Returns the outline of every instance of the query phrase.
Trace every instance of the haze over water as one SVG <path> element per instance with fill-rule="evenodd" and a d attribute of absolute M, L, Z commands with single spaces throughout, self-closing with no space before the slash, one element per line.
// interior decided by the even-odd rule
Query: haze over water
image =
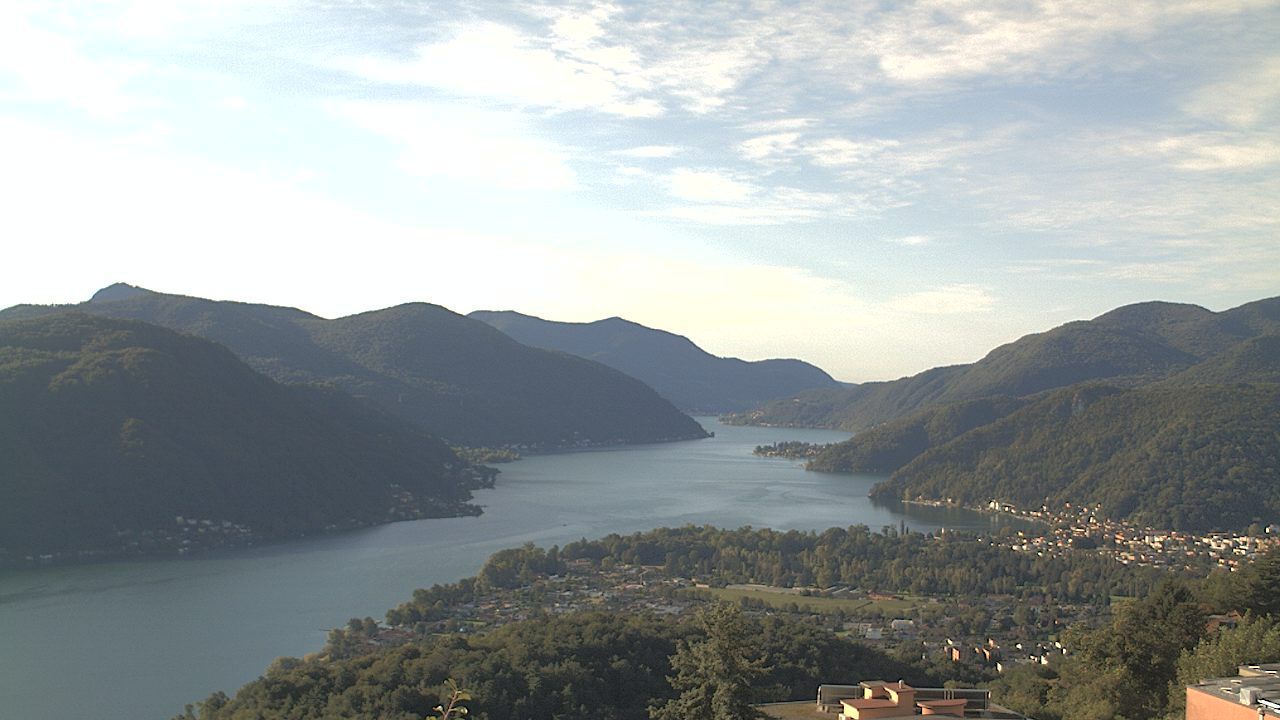
<path fill-rule="evenodd" d="M 321 648 L 328 630 L 355 616 L 381 618 L 386 610 L 408 599 L 415 588 L 450 582 L 475 573 L 490 553 L 529 542 L 545 546 L 606 535 L 688 524 L 809 529 L 865 524 L 875 529 L 904 522 L 914 530 L 990 527 L 996 518 L 962 511 L 873 505 L 866 495 L 877 477 L 805 473 L 797 462 L 751 456 L 753 446 L 786 440 L 830 442 L 848 438 L 847 432 L 723 426 L 710 417 L 699 420 L 717 436 L 706 440 L 529 458 L 503 467 L 496 488 L 475 495 L 485 511 L 481 517 L 403 522 L 347 534 L 190 558 L 51 568 L 0 575 L 0 717 L 32 719 L 74 717 L 91 705 L 100 720 L 161 720 L 220 689 L 230 694 L 280 656 L 300 656 Z"/>

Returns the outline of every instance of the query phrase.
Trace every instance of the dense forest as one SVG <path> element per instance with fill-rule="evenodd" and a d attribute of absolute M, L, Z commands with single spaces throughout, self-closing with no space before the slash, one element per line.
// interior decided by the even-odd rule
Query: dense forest
<path fill-rule="evenodd" d="M 526 345 L 565 352 L 600 362 L 641 380 L 684 411 L 718 413 L 741 411 L 812 388 L 836 388 L 840 385 L 821 369 L 800 360 L 782 359 L 748 361 L 711 355 L 687 338 L 618 318 L 611 318 L 588 323 L 555 322 L 514 312 L 475 311 L 468 316 L 487 323 Z"/>
<path fill-rule="evenodd" d="M 842 388 L 808 391 L 729 418 L 738 423 L 789 426 L 831 427 L 858 432 L 910 414 L 928 406 L 992 397 L 1023 397 L 1088 381 L 1104 380 L 1124 388 L 1168 380 L 1185 384 L 1204 382 L 1266 382 L 1275 379 L 1278 346 L 1273 336 L 1280 334 L 1280 299 L 1271 297 L 1216 314 L 1199 306 L 1157 302 L 1142 303 L 1119 308 L 1092 320 L 1072 322 L 1046 332 L 1029 335 L 995 349 L 976 363 L 937 368 L 891 382 L 866 383 Z"/>
<path fill-rule="evenodd" d="M 906 465 L 927 450 L 945 444 L 971 430 L 992 423 L 1026 404 L 1026 400 L 1012 398 L 996 397 L 930 407 L 903 418 L 886 423 L 858 434 L 849 440 L 831 445 L 820 452 L 806 465 L 807 469 L 825 472 L 859 472 L 889 474 Z"/>
<path fill-rule="evenodd" d="M 526 445 L 550 448 L 583 445 L 651 442 L 706 437 L 706 431 L 643 383 L 597 362 L 522 345 L 490 326 L 435 305 L 415 303 L 329 320 L 296 309 L 162 294 L 118 284 L 99 292 L 91 301 L 71 307 L 89 314 L 146 321 L 222 343 L 255 369 L 282 383 L 328 383 L 416 424 L 433 435 L 461 445 L 484 446 Z M 38 316 L 67 309 L 47 306 L 19 306 L 0 312 L 0 319 Z"/>
<path fill-rule="evenodd" d="M 992 683 L 995 700 L 1041 720 L 1180 720 L 1184 717 L 1185 687 L 1206 678 L 1234 676 L 1239 665 L 1280 661 L 1280 551 L 1273 551 L 1240 573 L 1216 574 L 1198 583 L 1173 578 L 1142 598 L 1119 608 L 1109 623 L 1099 628 L 1077 627 L 1068 632 L 1062 641 L 1073 651 L 1055 667 L 1017 666 Z M 1210 630 L 1206 622 L 1208 612 L 1242 614 L 1240 624 Z"/>
<path fill-rule="evenodd" d="M 896 497 L 947 498 L 971 506 L 996 499 L 1023 507 L 1060 506 L 1066 502 L 1101 504 L 1106 515 L 1179 530 L 1239 529 L 1280 515 L 1280 385 L 1172 386 L 1163 384 L 1134 390 L 1084 385 L 1052 393 L 1006 416 L 924 451 L 873 492 Z"/>
<path fill-rule="evenodd" d="M 144 323 L 65 313 L 32 320 L 0 322 L 0 490 L 0 548 L 13 555 L 91 550 L 163 550 L 284 536 L 408 517 L 447 516 L 479 512 L 467 503 L 472 489 L 490 482 L 493 472 L 458 459 L 451 449 L 408 423 L 329 388 L 283 386 L 251 369 L 220 345 Z"/>
<path fill-rule="evenodd" d="M 447 694 L 446 679 L 457 678 L 472 691 L 471 714 L 491 720 L 548 720 L 572 717 L 611 720 L 649 720 L 649 706 L 676 696 L 667 678 L 673 674 L 671 659 L 680 640 L 697 640 L 700 630 L 690 619 L 642 614 L 604 612 L 535 617 L 482 635 L 442 635 L 395 647 L 336 658 L 325 653 L 303 660 L 281 658 L 260 679 L 241 688 L 232 699 L 218 693 L 184 716 L 210 720 L 241 718 L 306 720 L 324 718 L 378 717 L 387 720 L 422 720 Z M 744 629 L 754 640 L 755 656 L 767 668 L 749 701 L 760 702 L 811 698 L 818 683 L 835 679 L 878 677 L 904 678 L 910 682 L 940 684 L 942 679 L 882 651 L 836 637 L 812 624 L 785 619 L 743 617 Z"/>

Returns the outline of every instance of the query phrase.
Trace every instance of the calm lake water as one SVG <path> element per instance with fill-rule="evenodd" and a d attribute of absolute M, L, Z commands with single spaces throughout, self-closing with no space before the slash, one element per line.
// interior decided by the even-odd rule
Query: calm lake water
<path fill-rule="evenodd" d="M 104 720 L 164 720 L 218 689 L 230 693 L 254 678 L 277 656 L 299 656 L 321 648 L 328 630 L 354 616 L 379 618 L 418 588 L 473 575 L 491 552 L 529 542 L 545 545 L 687 523 L 811 530 L 864 523 L 874 529 L 904 521 L 913 529 L 990 528 L 995 518 L 964 511 L 873 505 L 866 496 L 877 477 L 806 473 L 797 462 L 751 456 L 753 446 L 786 440 L 832 442 L 848 436 L 834 431 L 728 427 L 710 418 L 698 419 L 717 436 L 708 440 L 530 458 L 503 467 L 496 489 L 478 492 L 475 500 L 486 508 L 482 517 L 404 522 L 353 533 L 191 558 L 51 568 L 0 575 L 0 718 L 23 720 L 88 717 Z"/>

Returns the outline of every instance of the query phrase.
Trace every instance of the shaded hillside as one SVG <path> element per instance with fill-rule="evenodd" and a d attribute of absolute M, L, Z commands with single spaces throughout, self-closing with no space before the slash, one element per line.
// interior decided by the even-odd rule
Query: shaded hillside
<path fill-rule="evenodd" d="M 932 369 L 914 376 L 886 383 L 873 383 L 829 391 L 812 391 L 768 404 L 761 409 L 736 416 L 732 421 L 751 424 L 832 426 L 851 431 L 863 430 L 933 404 L 951 403 L 993 396 L 1026 396 L 1087 381 L 1104 380 L 1119 386 L 1140 386 L 1167 379 L 1258 336 L 1280 333 L 1280 298 L 1270 298 L 1218 313 L 1191 305 L 1155 302 L 1125 306 L 1090 321 L 1072 322 L 1046 332 L 1030 335 L 995 349 L 977 363 Z"/>
<path fill-rule="evenodd" d="M 414 303 L 329 321 L 296 309 L 168 295 L 117 284 L 74 308 L 93 314 L 141 320 L 205 337 L 225 345 L 256 369 L 281 382 L 326 382 L 369 400 L 439 436 L 468 446 L 518 444 L 552 448 L 581 445 L 647 442 L 704 437 L 704 429 L 642 383 L 608 367 L 573 356 L 524 346 L 485 324 L 431 304 Z M 57 309 L 21 306 L 0 313 L 0 318 L 46 313 Z"/>
<path fill-rule="evenodd" d="M 1170 384 L 1221 384 L 1244 383 L 1280 383 L 1280 334 L 1271 334 L 1257 337 L 1235 345 L 1225 352 L 1190 368 L 1172 377 L 1166 382 Z"/>
<path fill-rule="evenodd" d="M 1191 530 L 1236 529 L 1280 515 L 1280 385 L 1168 386 L 1128 389 L 1094 385 L 1058 390 L 1000 419 L 921 454 L 873 491 L 883 495 L 947 499 L 974 506 L 995 499 L 1024 507 L 1059 506 L 1065 503 L 1101 504 L 1107 516 L 1134 519 L 1157 526 Z"/>
<path fill-rule="evenodd" d="M 487 323 L 526 345 L 569 353 L 602 363 L 643 381 L 682 410 L 717 413 L 745 410 L 779 397 L 786 397 L 810 388 L 835 388 L 841 386 L 825 372 L 810 364 L 795 359 L 774 359 L 750 362 L 735 358 L 722 358 L 707 353 L 687 338 L 615 317 L 588 323 L 553 322 L 514 312 L 475 311 L 468 316 Z"/>
<path fill-rule="evenodd" d="M 335 527 L 351 527 L 405 518 L 473 514 L 469 491 L 489 481 L 492 472 L 460 461 L 448 447 L 413 426 L 333 389 L 283 386 L 256 372 L 221 345 L 145 323 L 63 312 L 34 320 L 0 321 L 0 548 L 17 553 L 59 553 L 86 550 L 165 550 L 298 535 Z"/>
<path fill-rule="evenodd" d="M 1012 398 L 985 398 L 961 403 L 933 406 L 910 415 L 860 433 L 849 440 L 828 446 L 806 464 L 806 469 L 827 472 L 842 472 L 891 473 L 906 465 L 927 450 L 950 441 L 973 429 L 989 424 L 1024 406 L 1028 401 Z"/>

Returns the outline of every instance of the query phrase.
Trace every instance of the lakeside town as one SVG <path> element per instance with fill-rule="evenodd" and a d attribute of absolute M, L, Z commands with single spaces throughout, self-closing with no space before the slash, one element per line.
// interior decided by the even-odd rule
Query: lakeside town
<path fill-rule="evenodd" d="M 995 542 L 1019 551 L 1052 554 L 1073 550 L 1094 550 L 1124 564 L 1182 570 L 1199 571 L 1216 568 L 1235 570 L 1271 548 L 1280 546 L 1280 523 L 1256 525 L 1246 532 L 1214 532 L 1199 534 L 1182 531 L 1161 529 L 1105 518 L 1099 506 L 1073 506 L 1069 503 L 1059 510 L 1052 510 L 1046 506 L 1033 510 L 1021 509 L 1011 504 L 992 499 L 983 509 L 1037 522 L 1045 527 L 1044 532 L 1017 531 L 1015 536 L 992 538 Z"/>

